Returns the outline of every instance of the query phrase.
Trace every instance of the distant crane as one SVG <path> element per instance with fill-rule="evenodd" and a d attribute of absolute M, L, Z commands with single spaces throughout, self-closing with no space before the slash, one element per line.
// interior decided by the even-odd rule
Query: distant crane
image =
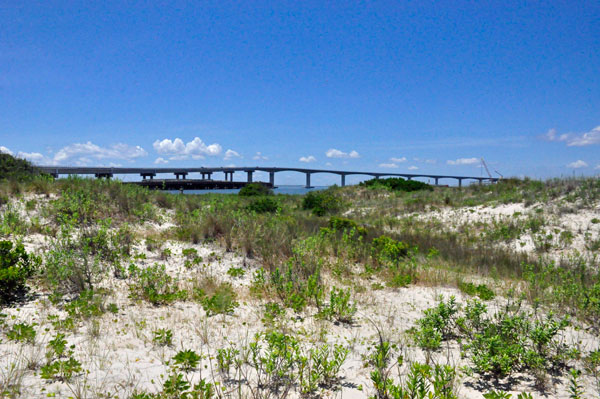
<path fill-rule="evenodd" d="M 483 157 L 481 157 L 481 162 L 486 171 L 489 178 L 491 179 L 493 178 L 491 173 L 490 172 L 488 167 Z M 496 170 L 493 171 L 499 175 L 502 180 L 503 176 L 502 174 L 501 174 Z"/>

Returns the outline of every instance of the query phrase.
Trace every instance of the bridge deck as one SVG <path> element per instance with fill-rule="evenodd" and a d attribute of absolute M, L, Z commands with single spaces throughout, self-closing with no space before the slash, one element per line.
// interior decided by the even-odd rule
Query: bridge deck
<path fill-rule="evenodd" d="M 56 177 L 60 175 L 94 175 L 98 177 L 109 177 L 120 174 L 137 174 L 151 180 L 158 174 L 174 174 L 178 180 L 186 180 L 187 175 L 191 173 L 200 173 L 203 180 L 210 180 L 213 173 L 224 173 L 226 181 L 233 182 L 233 173 L 238 172 L 247 172 L 247 182 L 252 182 L 254 172 L 269 172 L 269 184 L 274 187 L 274 174 L 280 172 L 297 172 L 306 174 L 306 186 L 311 187 L 311 174 L 321 173 L 338 174 L 341 178 L 341 185 L 345 186 L 345 178 L 349 175 L 363 175 L 375 177 L 402 177 L 410 180 L 414 178 L 425 178 L 434 179 L 437 186 L 440 179 L 456 179 L 460 187 L 463 180 L 477 180 L 481 185 L 484 181 L 497 182 L 499 178 L 476 176 L 465 176 L 429 174 L 419 174 L 376 172 L 333 170 L 321 169 L 270 167 L 215 167 L 165 168 L 134 168 L 112 167 L 80 167 L 58 166 L 38 166 L 41 170 Z"/>

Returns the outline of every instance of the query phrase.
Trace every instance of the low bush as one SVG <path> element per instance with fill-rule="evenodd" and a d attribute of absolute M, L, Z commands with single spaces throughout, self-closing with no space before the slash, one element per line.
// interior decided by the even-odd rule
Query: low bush
<path fill-rule="evenodd" d="M 333 320 L 337 322 L 351 324 L 354 316 L 357 310 L 356 305 L 350 301 L 350 290 L 344 290 L 334 287 L 333 287 L 330 293 L 329 302 L 319 311 L 319 316 L 329 320 Z"/>
<path fill-rule="evenodd" d="M 335 195 L 329 190 L 323 191 L 311 191 L 305 195 L 302 201 L 302 207 L 306 210 L 312 210 L 313 213 L 318 216 L 322 216 L 326 214 L 335 212 L 341 209 L 342 205 L 341 199 Z"/>
<path fill-rule="evenodd" d="M 329 218 L 328 227 L 334 230 L 339 231 L 351 230 L 355 230 L 358 235 L 364 237 L 367 235 L 367 231 L 365 227 L 360 226 L 357 222 L 351 219 L 334 216 Z"/>
<path fill-rule="evenodd" d="M 468 295 L 477 296 L 481 299 L 486 301 L 494 298 L 495 294 L 487 285 L 483 284 L 476 285 L 471 282 L 466 283 L 462 281 L 458 283 L 458 287 L 460 290 Z"/>
<path fill-rule="evenodd" d="M 226 283 L 223 283 L 218 285 L 210 295 L 205 295 L 201 292 L 197 294 L 204 309 L 208 316 L 219 314 L 229 314 L 233 313 L 234 309 L 240 305 L 236 301 L 237 295 L 230 284 Z"/>
<path fill-rule="evenodd" d="M 372 240 L 372 248 L 373 256 L 379 264 L 388 265 L 396 265 L 404 258 L 408 256 L 409 252 L 409 246 L 403 242 L 394 239 L 385 235 L 379 237 Z"/>
<path fill-rule="evenodd" d="M 362 186 L 373 188 L 382 187 L 392 191 L 397 191 L 410 192 L 414 191 L 425 190 L 432 191 L 433 187 L 428 184 L 414 180 L 406 180 L 402 178 L 394 178 L 378 179 L 374 178 L 360 183 L 361 187 Z"/>
<path fill-rule="evenodd" d="M 177 300 L 187 298 L 187 293 L 179 289 L 177 281 L 167 273 L 164 265 L 156 264 L 143 269 L 131 268 L 130 272 L 133 282 L 130 287 L 130 296 L 134 299 L 142 299 L 147 301 L 154 305 L 161 305 L 171 303 Z"/>
<path fill-rule="evenodd" d="M 255 200 L 248 205 L 247 209 L 253 212 L 260 213 L 275 213 L 280 209 L 278 201 L 267 197 L 263 197 L 265 198 L 260 198 Z"/>
<path fill-rule="evenodd" d="M 519 310 L 519 306 L 509 306 L 488 317 L 486 306 L 477 300 L 470 301 L 463 312 L 452 297 L 448 302 L 441 301 L 438 306 L 425 311 L 425 317 L 417 321 L 418 327 L 413 333 L 418 345 L 426 351 L 439 350 L 442 342 L 455 338 L 461 338 L 463 350 L 468 353 L 473 366 L 473 370 L 481 374 L 498 378 L 507 376 L 519 371 L 528 370 L 541 375 L 547 371 L 558 372 L 565 369 L 568 362 L 576 353 L 559 339 L 559 333 L 566 328 L 569 323 L 564 320 L 558 321 L 551 314 L 542 319 L 533 314 L 529 314 Z"/>
<path fill-rule="evenodd" d="M 8 179 L 7 180 L 25 181 L 34 179 L 37 176 L 48 176 L 42 174 L 41 171 L 30 162 L 24 159 L 14 157 L 11 155 L 0 151 L 0 180 Z"/>
<path fill-rule="evenodd" d="M 26 280 L 35 272 L 40 263 L 40 259 L 27 253 L 22 244 L 15 245 L 9 241 L 0 241 L 0 303 L 5 303 L 11 301 L 24 292 Z"/>
<path fill-rule="evenodd" d="M 272 195 L 273 193 L 271 189 L 264 185 L 260 183 L 250 183 L 241 188 L 237 195 L 244 196 L 259 196 Z"/>

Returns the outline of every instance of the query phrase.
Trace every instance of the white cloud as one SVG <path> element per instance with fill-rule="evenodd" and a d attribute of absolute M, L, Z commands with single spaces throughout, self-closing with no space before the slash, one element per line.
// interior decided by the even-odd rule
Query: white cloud
<path fill-rule="evenodd" d="M 394 163 L 402 163 L 407 161 L 407 159 L 406 157 L 396 158 L 392 157 L 391 159 L 390 157 L 390 161 Z"/>
<path fill-rule="evenodd" d="M 60 149 L 54 156 L 54 162 L 58 163 L 68 161 L 74 158 L 78 158 L 78 161 L 85 163 L 92 160 L 89 158 L 94 158 L 98 160 L 108 158 L 130 160 L 141 157 L 147 156 L 148 154 L 141 146 L 131 146 L 121 143 L 115 144 L 109 147 L 101 147 L 88 141 L 87 143 L 77 143 L 66 146 Z"/>
<path fill-rule="evenodd" d="M 566 166 L 569 168 L 577 169 L 580 168 L 588 167 L 588 165 L 585 161 L 581 160 L 577 160 L 577 161 L 570 163 Z"/>
<path fill-rule="evenodd" d="M 581 133 L 566 133 L 558 135 L 555 129 L 551 129 L 542 137 L 549 141 L 562 142 L 566 142 L 567 146 L 585 146 L 597 144 L 600 144 L 600 126 L 598 126 L 587 132 Z"/>
<path fill-rule="evenodd" d="M 170 159 L 187 159 L 191 157 L 193 159 L 204 159 L 205 156 L 217 156 L 221 154 L 222 150 L 222 146 L 216 143 L 207 146 L 200 138 L 196 137 L 192 141 L 185 143 L 179 138 L 175 138 L 174 140 L 164 139 L 161 141 L 157 140 L 153 143 L 153 147 L 158 154 L 170 156 Z"/>
<path fill-rule="evenodd" d="M 316 161 L 316 158 L 314 156 L 310 155 L 308 156 L 304 156 L 299 158 L 299 161 L 307 163 L 314 162 Z"/>
<path fill-rule="evenodd" d="M 32 152 L 33 153 L 19 152 L 17 155 L 18 158 L 23 158 L 34 163 L 40 164 L 43 163 L 48 163 L 49 160 L 45 156 L 40 153 Z"/>
<path fill-rule="evenodd" d="M 434 159 L 427 159 L 426 158 L 425 163 L 430 164 L 435 164 L 438 162 Z"/>
<path fill-rule="evenodd" d="M 330 149 L 324 154 L 329 158 L 359 158 L 360 156 L 358 152 L 354 150 L 350 151 L 350 153 L 348 153 L 341 151 L 337 149 Z"/>
<path fill-rule="evenodd" d="M 324 165 L 331 167 L 332 165 L 332 163 L 330 162 L 328 162 Z"/>
<path fill-rule="evenodd" d="M 382 163 L 378 165 L 378 166 L 382 168 L 398 168 L 398 165 L 395 163 Z"/>
<path fill-rule="evenodd" d="M 597 166 L 593 169 L 597 170 L 600 170 L 600 164 L 596 165 Z"/>
<path fill-rule="evenodd" d="M 1 153 L 5 153 L 11 155 L 13 155 L 13 153 L 10 149 L 6 148 L 8 147 L 0 146 L 0 151 Z"/>
<path fill-rule="evenodd" d="M 255 160 L 267 160 L 270 159 L 266 156 L 265 156 L 260 152 L 256 152 L 252 159 Z"/>
<path fill-rule="evenodd" d="M 476 164 L 480 162 L 478 158 L 458 158 L 460 159 L 452 160 L 448 160 L 447 163 L 449 165 L 472 165 Z"/>
<path fill-rule="evenodd" d="M 233 150 L 229 149 L 225 152 L 225 155 L 224 160 L 229 160 L 235 158 L 241 158 L 241 155 L 237 152 Z"/>
<path fill-rule="evenodd" d="M 167 164 L 169 161 L 161 157 L 158 157 L 154 162 L 154 164 Z"/>
<path fill-rule="evenodd" d="M 412 165 L 413 166 L 408 167 L 408 170 L 416 170 L 420 169 L 416 166 Z"/>

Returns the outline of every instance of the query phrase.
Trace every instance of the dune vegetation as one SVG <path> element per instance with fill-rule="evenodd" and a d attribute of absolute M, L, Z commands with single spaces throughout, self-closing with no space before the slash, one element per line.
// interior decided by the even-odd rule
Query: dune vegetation
<path fill-rule="evenodd" d="M 265 398 L 328 397 L 393 399 L 416 398 L 588 398 L 600 396 L 600 179 L 588 178 L 538 180 L 506 179 L 492 185 L 446 188 L 386 179 L 343 188 L 335 187 L 301 196 L 278 195 L 249 188 L 240 194 L 187 195 L 153 191 L 115 181 L 75 178 L 55 179 L 38 174 L 32 166 L 2 155 L 0 184 L 0 392 L 6 398 Z"/>

